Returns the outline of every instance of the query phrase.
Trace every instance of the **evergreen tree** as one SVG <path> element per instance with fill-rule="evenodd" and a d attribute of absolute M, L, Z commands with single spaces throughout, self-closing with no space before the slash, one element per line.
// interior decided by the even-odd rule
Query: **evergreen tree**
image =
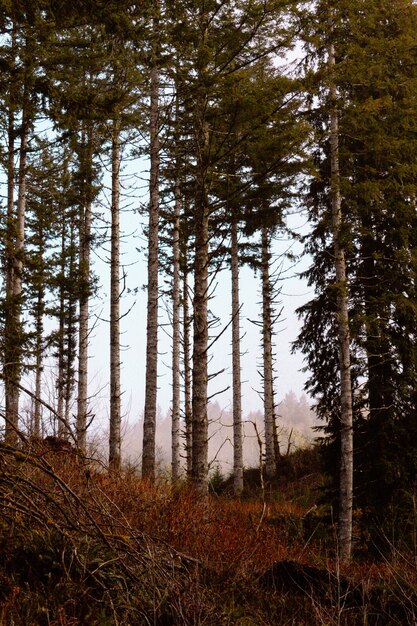
<path fill-rule="evenodd" d="M 336 63 L 333 76 L 338 93 L 339 123 L 340 189 L 343 218 L 342 241 L 346 252 L 347 274 L 350 287 L 349 303 L 355 442 L 355 503 L 363 508 L 367 521 L 372 520 L 377 534 L 394 537 L 395 517 L 398 511 L 410 510 L 412 497 L 409 490 L 404 490 L 403 475 L 414 485 L 416 472 L 413 438 L 415 408 L 412 400 L 414 385 L 407 376 L 414 371 L 415 356 L 413 344 L 414 331 L 414 251 L 415 191 L 415 138 L 413 134 L 415 97 L 415 66 L 414 62 L 416 9 L 412 2 L 396 1 L 388 5 L 378 2 L 366 6 L 359 1 L 353 4 L 339 2 L 333 14 Z M 330 147 L 324 136 L 317 153 L 321 177 L 311 188 L 312 218 L 315 224 L 309 248 L 316 262 L 307 275 L 317 291 L 316 299 L 303 308 L 304 326 L 299 342 L 306 352 L 308 365 L 312 372 L 309 387 L 317 396 L 319 413 L 328 420 L 329 444 L 326 448 L 330 454 L 340 437 L 340 408 L 335 401 L 340 391 L 337 373 L 335 316 L 339 289 L 331 264 L 329 235 Z M 316 112 L 317 127 L 321 128 L 326 111 L 325 105 Z"/>

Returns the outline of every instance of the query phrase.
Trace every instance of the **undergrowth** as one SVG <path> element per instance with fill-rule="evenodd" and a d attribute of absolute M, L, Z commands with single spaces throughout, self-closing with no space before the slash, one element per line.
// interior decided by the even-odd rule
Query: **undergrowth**
<path fill-rule="evenodd" d="M 152 489 L 131 469 L 114 476 L 66 451 L 18 450 L 0 443 L 0 626 L 166 625 L 172 624 L 220 626 L 329 625 L 415 624 L 417 613 L 417 584 L 414 559 L 408 554 L 396 554 L 392 560 L 376 563 L 355 560 L 343 568 L 338 561 L 334 530 L 327 511 L 317 504 L 322 476 L 312 451 L 287 460 L 277 483 L 266 486 L 260 497 L 258 469 L 246 474 L 247 491 L 240 500 L 232 498 L 226 480 L 218 482 L 218 492 L 199 500 L 185 484 L 173 487 L 164 481 Z"/>

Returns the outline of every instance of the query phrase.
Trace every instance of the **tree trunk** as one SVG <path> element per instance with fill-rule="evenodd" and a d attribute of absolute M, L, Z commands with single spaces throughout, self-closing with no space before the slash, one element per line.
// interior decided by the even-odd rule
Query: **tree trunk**
<path fill-rule="evenodd" d="M 345 251 L 342 236 L 342 219 L 340 185 L 339 152 L 339 137 L 337 99 L 337 92 L 334 80 L 335 52 L 333 42 L 329 47 L 330 91 L 330 134 L 331 166 L 331 196 L 333 240 L 337 291 L 337 320 L 341 393 L 340 437 L 341 443 L 340 468 L 339 519 L 338 535 L 339 551 L 340 558 L 345 561 L 350 559 L 352 542 L 352 510 L 353 488 L 353 427 L 352 392 L 350 362 L 350 339 L 348 305 L 348 289 L 346 273 Z"/>
<path fill-rule="evenodd" d="M 262 332 L 263 354 L 263 369 L 264 403 L 265 445 L 265 469 L 266 475 L 269 480 L 275 476 L 276 472 L 274 437 L 275 415 L 273 380 L 272 328 L 272 311 L 270 275 L 270 246 L 268 230 L 266 226 L 262 224 L 262 266 L 261 270 L 262 274 Z"/>
<path fill-rule="evenodd" d="M 110 423 L 109 446 L 109 466 L 111 471 L 119 471 L 121 464 L 121 399 L 120 376 L 120 205 L 120 122 L 115 119 L 113 128 L 112 147 L 112 195 L 111 218 L 111 249 L 110 320 Z"/>
<path fill-rule="evenodd" d="M 74 285 L 77 267 L 77 260 L 76 231 L 75 216 L 71 213 L 70 220 L 70 252 L 68 272 L 69 280 L 71 285 L 68 290 L 67 299 L 67 303 L 65 307 L 64 334 L 64 344 L 66 347 L 66 360 L 64 374 L 65 387 L 64 406 L 64 420 L 63 425 L 65 429 L 66 437 L 71 430 L 70 419 L 70 414 L 71 404 L 75 382 L 74 364 L 76 359 L 76 335 L 77 331 L 76 300 L 74 296 Z"/>
<path fill-rule="evenodd" d="M 172 305 L 173 309 L 172 318 L 173 331 L 172 368 L 172 426 L 171 430 L 172 440 L 172 481 L 175 482 L 179 480 L 180 476 L 180 312 L 181 304 L 180 281 L 180 220 L 181 194 L 178 178 L 175 187 L 175 206 L 173 236 L 173 282 Z"/>
<path fill-rule="evenodd" d="M 80 213 L 80 230 L 79 234 L 80 262 L 79 267 L 81 287 L 80 291 L 79 306 L 78 377 L 77 435 L 77 446 L 84 454 L 86 451 L 86 438 L 88 403 L 88 356 L 89 334 L 89 313 L 90 279 L 91 229 L 93 163 L 92 162 L 93 148 L 92 144 L 93 134 L 91 123 L 86 128 L 85 123 L 82 132 L 82 164 L 84 179 L 84 201 Z"/>
<path fill-rule="evenodd" d="M 65 267 L 66 263 L 65 252 L 65 218 L 62 212 L 61 250 L 60 271 L 59 302 L 59 309 L 57 351 L 58 372 L 56 385 L 57 393 L 57 403 L 56 416 L 58 420 L 57 429 L 58 436 L 62 438 L 64 431 L 64 407 L 65 385 L 65 345 L 64 341 L 65 333 L 65 310 L 66 306 L 65 299 Z"/>
<path fill-rule="evenodd" d="M 16 219 L 13 218 L 13 197 L 12 182 L 14 185 L 14 165 L 10 162 L 14 156 L 10 151 L 14 144 L 14 116 L 11 110 L 9 117 L 9 134 L 8 175 L 13 177 L 8 182 L 8 217 L 10 214 L 13 233 L 12 238 L 8 243 L 11 247 L 9 284 L 10 290 L 10 297 L 7 308 L 5 330 L 5 363 L 4 370 L 6 382 L 6 426 L 5 435 L 6 441 L 15 444 L 18 440 L 19 402 L 19 387 L 21 372 L 23 344 L 21 313 L 22 283 L 25 224 L 26 198 L 27 148 L 29 132 L 29 111 L 28 80 L 26 75 L 24 87 L 19 156 L 18 190 Z"/>
<path fill-rule="evenodd" d="M 192 478 L 192 379 L 191 356 L 191 348 L 190 333 L 191 323 L 189 311 L 189 300 L 188 271 L 186 257 L 188 256 L 185 254 L 184 270 L 183 275 L 183 344 L 184 366 L 184 405 L 185 427 L 185 438 L 186 468 L 187 478 L 190 482 Z"/>
<path fill-rule="evenodd" d="M 208 483 L 208 420 L 207 413 L 208 391 L 208 313 L 209 215 L 207 180 L 209 165 L 209 131 L 206 114 L 208 100 L 207 87 L 207 53 L 206 48 L 209 24 L 207 10 L 203 4 L 198 18 L 200 35 L 198 46 L 196 69 L 197 77 L 197 87 L 194 114 L 194 132 L 196 151 L 196 185 L 194 207 L 195 241 L 194 272 L 194 294 L 193 311 L 194 315 L 193 332 L 192 425 L 192 482 L 197 493 L 202 494 L 207 493 Z"/>
<path fill-rule="evenodd" d="M 15 305 L 13 295 L 14 270 L 13 263 L 15 243 L 15 225 L 14 204 L 15 172 L 14 156 L 15 144 L 15 115 L 13 102 L 11 102 L 8 114 L 8 151 L 7 174 L 7 215 L 6 238 L 6 287 L 4 341 L 4 360 L 3 367 L 5 387 L 6 420 L 5 433 L 6 441 L 12 444 L 17 442 L 18 413 L 15 404 L 13 390 L 14 362 L 15 358 L 14 352 L 13 323 Z"/>
<path fill-rule="evenodd" d="M 159 71 L 156 60 L 157 53 L 156 44 L 154 44 L 153 59 L 151 74 L 150 113 L 150 192 L 149 215 L 148 244 L 148 275 L 147 332 L 146 365 L 146 382 L 144 416 L 143 439 L 142 477 L 153 483 L 155 479 L 155 447 L 157 396 L 158 335 L 158 269 L 159 213 L 159 181 L 160 159 L 159 126 Z M 157 33 L 157 17 L 154 17 L 154 32 Z M 159 3 L 155 10 L 159 11 Z"/>
<path fill-rule="evenodd" d="M 234 493 L 238 498 L 243 490 L 243 453 L 242 430 L 241 390 L 240 335 L 240 313 L 239 290 L 239 264 L 238 241 L 238 227 L 236 218 L 232 215 L 231 236 L 231 268 L 232 290 L 232 367 L 233 389 L 233 433 L 234 455 L 233 473 L 234 481 Z"/>
<path fill-rule="evenodd" d="M 44 347 L 43 334 L 43 318 L 45 305 L 44 301 L 45 291 L 43 284 L 38 286 L 37 293 L 36 316 L 35 326 L 36 328 L 36 346 L 35 350 L 36 354 L 35 373 L 35 391 L 34 408 L 32 434 L 39 439 L 41 435 L 42 402 L 41 404 L 42 388 L 43 356 Z"/>

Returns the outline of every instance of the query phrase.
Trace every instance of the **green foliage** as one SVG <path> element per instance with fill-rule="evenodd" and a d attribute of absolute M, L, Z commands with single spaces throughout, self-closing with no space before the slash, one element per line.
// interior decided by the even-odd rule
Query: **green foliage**
<path fill-rule="evenodd" d="M 415 307 L 416 234 L 417 216 L 415 208 L 416 186 L 416 72 L 415 57 L 417 14 L 415 4 L 406 0 L 396 0 L 388 4 L 377 1 L 365 4 L 360 0 L 354 3 L 340 2 L 332 8 L 333 34 L 337 59 L 335 74 L 339 97 L 340 123 L 340 164 L 342 184 L 343 234 L 347 254 L 353 389 L 354 394 L 355 502 L 364 512 L 364 519 L 374 530 L 370 539 L 381 551 L 383 534 L 395 543 L 412 539 L 412 532 L 400 523 L 401 515 L 408 520 L 412 498 L 406 495 L 405 485 L 414 494 L 417 473 L 415 435 L 416 394 L 415 389 L 417 358 L 415 343 L 416 312 Z M 312 115 L 316 129 L 318 145 L 316 155 L 317 175 L 311 186 L 309 199 L 312 233 L 306 248 L 314 257 L 314 264 L 306 274 L 317 296 L 300 310 L 304 325 L 296 345 L 306 353 L 306 363 L 311 372 L 308 388 L 316 398 L 318 414 L 325 420 L 328 439 L 324 442 L 323 454 L 335 488 L 338 483 L 339 407 L 338 349 L 335 321 L 335 286 L 330 238 L 328 114 L 326 67 L 321 61 L 328 40 L 324 26 L 330 10 L 327 2 L 319 3 L 315 44 L 321 64 L 317 76 L 321 86 L 319 103 Z"/>

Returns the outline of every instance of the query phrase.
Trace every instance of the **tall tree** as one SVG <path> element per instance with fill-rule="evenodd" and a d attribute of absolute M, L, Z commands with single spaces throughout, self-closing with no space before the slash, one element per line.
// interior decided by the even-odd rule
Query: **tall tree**
<path fill-rule="evenodd" d="M 353 489 L 353 413 L 350 348 L 349 311 L 349 300 L 346 271 L 345 248 L 342 236 L 342 218 L 340 184 L 339 145 L 339 130 L 336 86 L 334 81 L 333 72 L 336 61 L 334 41 L 330 41 L 329 50 L 330 88 L 329 92 L 330 102 L 330 163 L 331 173 L 330 183 L 332 218 L 332 229 L 335 264 L 336 287 L 337 291 L 336 302 L 341 395 L 340 428 L 340 441 L 341 445 L 340 458 L 339 517 L 338 533 L 339 553 L 342 560 L 349 560 L 351 556 L 352 542 L 352 511 Z"/>
<path fill-rule="evenodd" d="M 328 83 L 321 85 L 321 104 L 315 112 L 317 129 L 327 128 L 316 152 L 321 177 L 312 184 L 310 198 L 313 228 L 308 250 L 314 254 L 314 263 L 307 275 L 316 288 L 317 297 L 303 308 L 305 323 L 300 337 L 311 373 L 309 388 L 316 394 L 318 410 L 328 423 L 324 450 L 335 484 L 342 480 L 342 473 L 335 473 L 335 448 L 340 446 L 344 429 L 350 448 L 348 430 L 341 417 L 340 397 L 342 381 L 337 355 L 341 320 L 347 317 L 340 312 L 340 298 L 348 296 L 342 272 L 337 279 L 334 258 L 338 251 L 332 244 L 335 227 L 335 199 L 342 212 L 342 222 L 339 226 L 339 249 L 343 247 L 349 288 L 350 348 L 353 397 L 353 424 L 355 431 L 355 494 L 357 504 L 363 507 L 365 519 L 373 521 L 373 540 L 388 534 L 390 513 L 400 506 L 410 507 L 411 500 L 398 497 L 401 492 L 398 465 L 404 459 L 401 474 L 411 476 L 415 470 L 412 448 L 405 443 L 404 432 L 413 432 L 413 421 L 408 418 L 413 405 L 411 381 L 403 383 L 414 370 L 415 358 L 411 345 L 414 334 L 410 304 L 414 300 L 413 270 L 414 260 L 412 240 L 403 234 L 413 232 L 415 216 L 410 165 L 414 162 L 412 96 L 415 74 L 411 60 L 415 43 L 415 5 L 398 0 L 388 5 L 377 2 L 365 6 L 359 0 L 354 6 L 341 2 L 332 8 L 332 34 L 328 28 L 329 5 L 320 4 L 317 23 L 331 35 L 337 55 L 333 62 L 331 48 L 326 70 Z M 336 126 L 338 142 L 334 140 Z"/>
<path fill-rule="evenodd" d="M 157 397 L 158 334 L 158 302 L 159 298 L 158 283 L 158 265 L 159 215 L 159 181 L 160 159 L 159 126 L 159 91 L 160 87 L 159 68 L 159 18 L 160 6 L 159 1 L 154 3 L 152 22 L 152 43 L 150 79 L 150 120 L 149 127 L 150 147 L 149 151 L 150 159 L 150 184 L 148 243 L 148 273 L 147 294 L 148 298 L 147 311 L 146 383 L 143 434 L 142 476 L 152 482 L 155 478 L 155 440 Z"/>
<path fill-rule="evenodd" d="M 112 169 L 111 231 L 111 265 L 110 270 L 111 274 L 110 295 L 110 423 L 109 446 L 109 465 L 112 470 L 119 470 L 121 463 L 121 399 L 120 376 L 120 121 L 117 117 L 113 122 L 111 155 Z"/>

